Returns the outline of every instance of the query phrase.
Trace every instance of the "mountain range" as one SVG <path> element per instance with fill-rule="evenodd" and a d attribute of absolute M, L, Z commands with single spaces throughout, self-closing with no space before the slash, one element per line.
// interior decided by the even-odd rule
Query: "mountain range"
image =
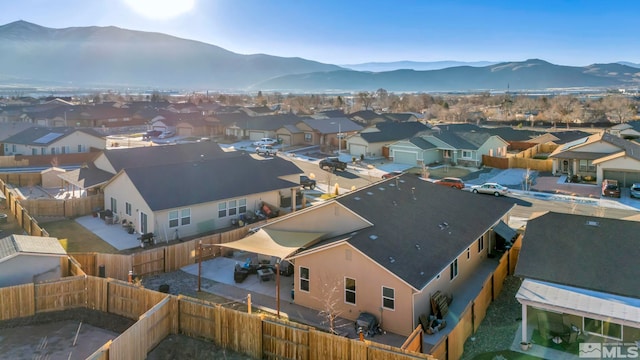
<path fill-rule="evenodd" d="M 374 91 L 381 88 L 395 92 L 425 92 L 501 90 L 538 90 L 558 88 L 637 88 L 640 80 L 640 71 L 637 64 L 626 62 L 592 65 L 581 67 L 556 65 L 537 59 L 515 62 L 483 62 L 467 63 L 452 61 L 427 63 L 421 62 L 370 63 L 339 66 L 298 58 L 287 58 L 263 54 L 245 55 L 234 53 L 217 46 L 164 34 L 129 30 L 115 27 L 75 27 L 60 29 L 49 28 L 23 21 L 16 21 L 0 27 L 0 86 L 34 86 L 63 87 L 175 89 L 226 91 L 335 92 Z"/>

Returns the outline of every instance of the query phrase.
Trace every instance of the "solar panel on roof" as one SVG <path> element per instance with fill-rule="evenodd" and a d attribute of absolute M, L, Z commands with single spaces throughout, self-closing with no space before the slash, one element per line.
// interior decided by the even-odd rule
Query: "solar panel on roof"
<path fill-rule="evenodd" d="M 65 134 L 59 133 L 55 133 L 51 132 L 53 133 L 49 133 L 33 141 L 35 142 L 33 143 L 46 144 L 64 135 Z"/>
<path fill-rule="evenodd" d="M 589 137 L 585 137 L 568 143 L 564 145 L 562 149 L 563 151 L 568 149 L 577 145 L 579 145 L 587 141 Z"/>

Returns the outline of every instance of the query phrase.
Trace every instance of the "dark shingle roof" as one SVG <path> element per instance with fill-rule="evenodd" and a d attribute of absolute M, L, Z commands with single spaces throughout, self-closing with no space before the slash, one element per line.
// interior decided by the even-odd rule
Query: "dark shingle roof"
<path fill-rule="evenodd" d="M 297 183 L 281 179 L 278 177 L 304 173 L 294 163 L 277 157 L 261 160 L 255 159 L 250 155 L 243 152 L 231 152 L 219 157 L 203 161 L 195 161 L 154 166 L 128 168 L 124 171 L 150 208 L 155 211 L 187 206 L 289 188 L 298 187 Z"/>
<path fill-rule="evenodd" d="M 423 150 L 437 148 L 435 147 L 437 146 L 421 137 L 414 137 L 408 141 L 415 145 L 419 148 Z"/>
<path fill-rule="evenodd" d="M 572 131 L 563 131 L 549 132 L 554 136 L 559 139 L 554 143 L 559 144 L 564 144 L 583 138 L 590 136 L 592 134 L 581 131 L 576 130 Z"/>
<path fill-rule="evenodd" d="M 5 143 L 28 145 L 45 146 L 56 142 L 76 132 L 81 132 L 100 138 L 104 139 L 103 135 L 92 129 L 88 128 L 58 127 L 30 127 L 4 140 Z"/>
<path fill-rule="evenodd" d="M 124 168 L 131 168 L 135 167 L 161 165 L 199 160 L 203 158 L 217 157 L 225 153 L 216 142 L 201 142 L 199 143 L 191 143 L 161 146 L 142 147 L 123 149 L 116 149 L 104 151 L 106 157 L 117 172 Z"/>
<path fill-rule="evenodd" d="M 466 192 L 440 186 L 420 179 L 411 173 L 399 176 L 398 181 L 391 179 L 341 197 L 337 201 L 372 223 L 373 226 L 359 231 L 347 241 L 372 259 L 417 289 L 421 289 L 426 285 L 487 230 L 496 224 L 514 205 L 503 199 L 487 196 L 479 196 Z"/>
<path fill-rule="evenodd" d="M 637 264 L 640 257 L 640 248 L 638 242 L 640 231 L 640 222 L 579 215 L 555 213 L 548 213 L 528 221 L 515 273 L 516 276 L 624 296 L 640 298 L 640 288 L 637 283 L 640 278 L 640 268 Z"/>
<path fill-rule="evenodd" d="M 83 167 L 75 170 L 69 171 L 59 175 L 60 178 L 68 182 L 84 189 L 88 189 L 107 182 L 115 175 L 113 174 L 95 167 L 95 165 L 91 164 L 87 167 Z"/>
<path fill-rule="evenodd" d="M 376 127 L 381 131 L 375 132 L 364 132 L 360 134 L 363 139 L 370 143 L 396 141 L 410 138 L 422 131 L 425 131 L 429 129 L 427 126 L 419 122 L 405 122 L 401 123 L 391 122 L 383 122 L 376 125 Z"/>
<path fill-rule="evenodd" d="M 323 134 L 339 133 L 339 131 L 346 132 L 351 132 L 363 130 L 362 126 L 347 118 L 343 117 L 344 118 L 335 118 L 321 119 L 305 118 L 302 121 L 313 129 Z"/>

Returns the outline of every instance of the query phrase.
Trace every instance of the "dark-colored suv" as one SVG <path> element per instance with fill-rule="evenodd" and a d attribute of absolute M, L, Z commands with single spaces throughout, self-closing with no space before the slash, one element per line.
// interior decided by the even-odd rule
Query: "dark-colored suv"
<path fill-rule="evenodd" d="M 617 180 L 605 179 L 604 179 L 602 183 L 602 196 L 605 197 L 611 197 L 620 198 L 620 189 Z"/>

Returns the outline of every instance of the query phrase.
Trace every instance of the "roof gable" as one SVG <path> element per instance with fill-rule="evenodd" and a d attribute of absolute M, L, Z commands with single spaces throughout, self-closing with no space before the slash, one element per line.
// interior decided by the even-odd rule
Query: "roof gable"
<path fill-rule="evenodd" d="M 66 255 L 66 252 L 57 239 L 58 238 L 21 235 L 12 235 L 0 239 L 0 262 L 4 259 L 20 253 L 38 254 Z"/>

